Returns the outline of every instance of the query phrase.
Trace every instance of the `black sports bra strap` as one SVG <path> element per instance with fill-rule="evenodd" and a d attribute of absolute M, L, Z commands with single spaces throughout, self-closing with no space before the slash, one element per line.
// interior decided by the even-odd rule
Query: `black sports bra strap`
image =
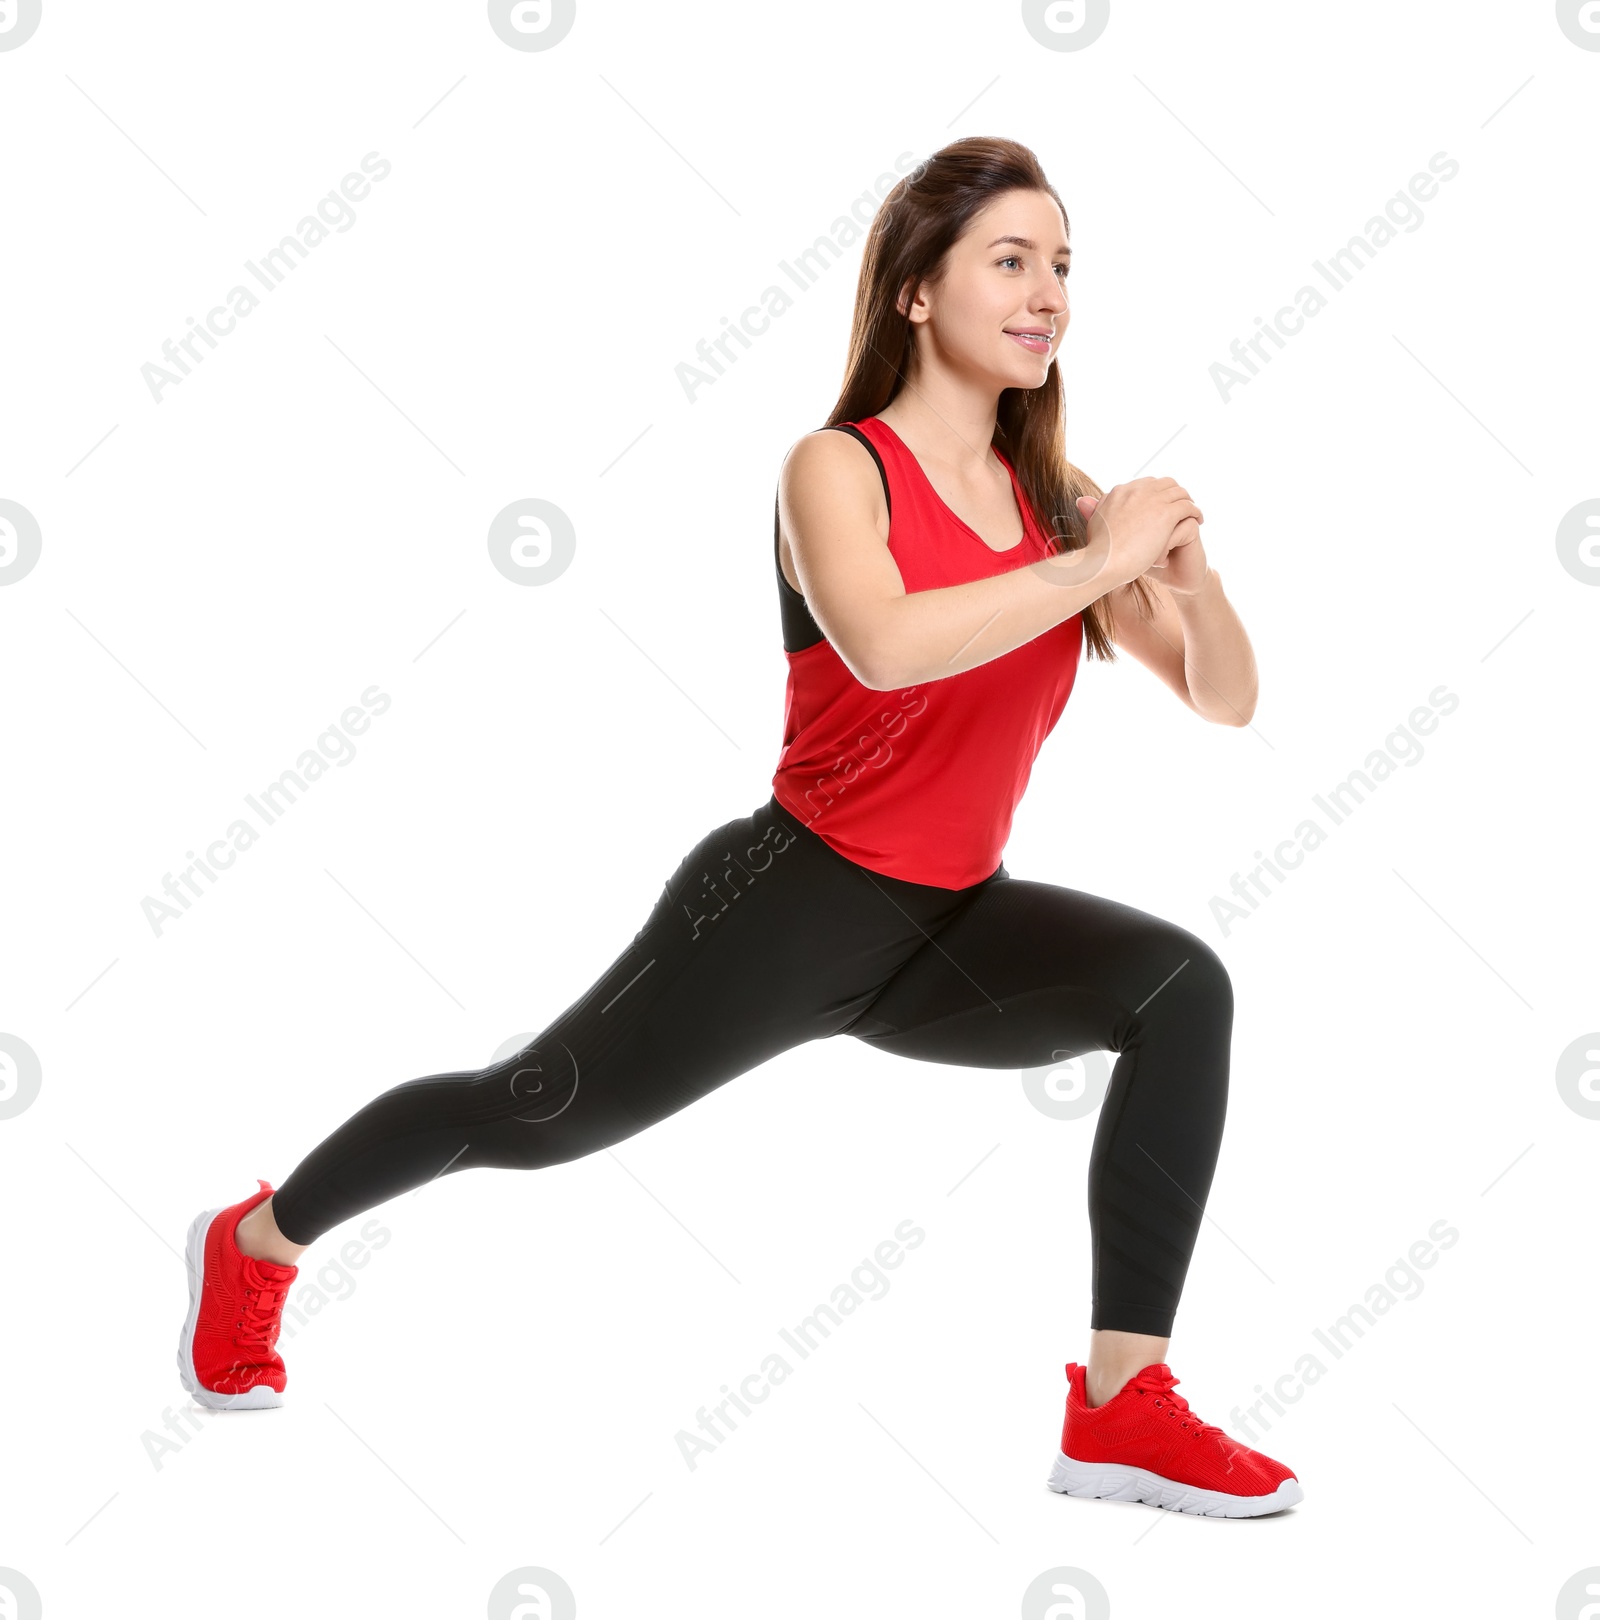
<path fill-rule="evenodd" d="M 774 513 L 774 562 L 779 588 L 781 635 L 784 650 L 788 653 L 797 653 L 825 639 L 824 633 L 813 617 L 803 594 L 790 585 L 782 570 L 779 546 L 779 501 L 775 494 Z"/>

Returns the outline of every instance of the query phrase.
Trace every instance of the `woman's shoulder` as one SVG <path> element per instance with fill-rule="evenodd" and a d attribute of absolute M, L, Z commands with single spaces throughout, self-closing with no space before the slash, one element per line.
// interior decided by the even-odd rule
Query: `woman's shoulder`
<path fill-rule="evenodd" d="M 780 472 L 780 502 L 799 526 L 817 520 L 832 528 L 838 521 L 866 520 L 882 539 L 886 534 L 890 514 L 885 475 L 873 450 L 853 434 L 828 427 L 804 434 L 790 446 Z"/>
<path fill-rule="evenodd" d="M 840 431 L 837 425 L 808 432 L 791 445 L 783 461 L 781 475 L 787 488 L 818 482 L 841 487 L 847 493 L 856 489 L 868 491 L 879 487 L 878 462 L 872 451 L 855 433 Z"/>

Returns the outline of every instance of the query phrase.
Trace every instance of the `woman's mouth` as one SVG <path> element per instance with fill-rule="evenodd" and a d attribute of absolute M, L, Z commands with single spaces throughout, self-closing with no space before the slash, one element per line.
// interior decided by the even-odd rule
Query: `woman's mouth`
<path fill-rule="evenodd" d="M 1048 334 L 1022 331 L 1012 331 L 1008 329 L 1007 334 L 1024 347 L 1037 354 L 1049 353 L 1051 338 Z"/>

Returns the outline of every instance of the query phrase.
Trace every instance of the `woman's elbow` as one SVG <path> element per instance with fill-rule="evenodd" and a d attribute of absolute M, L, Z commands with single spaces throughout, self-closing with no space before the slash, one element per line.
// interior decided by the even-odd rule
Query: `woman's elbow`
<path fill-rule="evenodd" d="M 856 625 L 848 631 L 831 630 L 819 622 L 819 626 L 850 674 L 867 689 L 882 691 L 896 690 L 905 684 L 892 649 L 883 635 Z"/>
<path fill-rule="evenodd" d="M 837 616 L 812 609 L 814 619 L 852 676 L 868 689 L 879 691 L 900 690 L 916 678 L 906 668 L 898 622 L 890 622 L 893 614 L 880 611 L 861 611 L 852 604 L 853 610 L 845 614 L 846 623 L 836 623 Z"/>
<path fill-rule="evenodd" d="M 856 651 L 848 655 L 841 650 L 840 655 L 848 670 L 861 685 L 873 691 L 886 691 L 897 690 L 904 684 L 885 658 Z"/>

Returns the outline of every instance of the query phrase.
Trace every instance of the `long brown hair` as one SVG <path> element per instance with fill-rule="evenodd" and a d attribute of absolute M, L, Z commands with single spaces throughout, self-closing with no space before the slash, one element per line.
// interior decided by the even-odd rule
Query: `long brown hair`
<path fill-rule="evenodd" d="M 944 146 L 898 182 L 884 199 L 869 229 L 858 279 L 844 383 L 826 426 L 858 421 L 886 409 L 906 383 L 915 351 L 914 325 L 897 307 L 900 294 L 924 281 L 937 284 L 946 271 L 946 255 L 975 214 L 1000 194 L 1018 189 L 1044 192 L 1055 201 L 1071 234 L 1064 205 L 1030 148 L 1003 137 L 969 137 Z M 1009 460 L 1055 552 L 1083 548 L 1089 539 L 1075 497 L 1103 493 L 1095 481 L 1066 458 L 1063 394 L 1058 355 L 1040 388 L 1004 388 L 999 397 L 993 443 Z M 1082 610 L 1087 656 L 1114 660 L 1108 597 L 1102 596 Z M 1134 582 L 1140 615 L 1150 617 L 1151 601 L 1143 581 Z"/>

